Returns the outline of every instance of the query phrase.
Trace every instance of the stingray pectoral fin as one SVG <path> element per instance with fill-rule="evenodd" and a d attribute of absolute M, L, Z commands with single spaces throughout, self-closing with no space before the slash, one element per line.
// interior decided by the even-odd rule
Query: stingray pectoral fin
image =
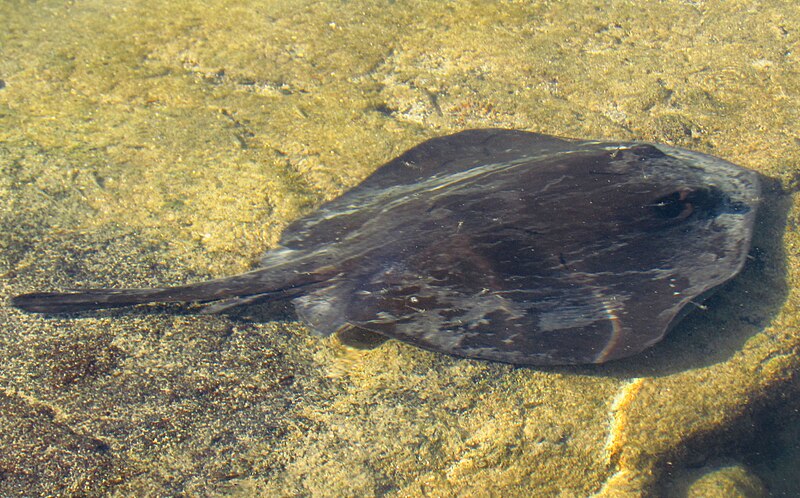
<path fill-rule="evenodd" d="M 355 349 L 366 350 L 374 349 L 390 339 L 389 337 L 358 327 L 349 324 L 345 324 L 335 333 L 341 343 Z"/>
<path fill-rule="evenodd" d="M 353 292 L 353 283 L 334 279 L 330 281 L 324 286 L 296 298 L 292 302 L 299 318 L 317 335 L 325 337 L 337 332 L 349 323 L 344 314 Z"/>

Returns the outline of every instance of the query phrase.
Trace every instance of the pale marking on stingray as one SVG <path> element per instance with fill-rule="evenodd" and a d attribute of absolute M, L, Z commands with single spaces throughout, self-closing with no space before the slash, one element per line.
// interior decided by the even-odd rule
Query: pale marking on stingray
<path fill-rule="evenodd" d="M 619 318 L 616 313 L 616 311 L 608 300 L 604 300 L 603 303 L 606 313 L 606 317 L 612 328 L 612 334 L 605 347 L 595 358 L 595 362 L 602 363 L 608 359 L 609 355 L 613 353 L 623 335 L 624 331 Z"/>

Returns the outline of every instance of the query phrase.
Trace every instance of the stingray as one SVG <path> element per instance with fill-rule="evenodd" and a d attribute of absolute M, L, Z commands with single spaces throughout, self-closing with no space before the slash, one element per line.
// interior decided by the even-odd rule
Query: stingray
<path fill-rule="evenodd" d="M 479 128 L 426 141 L 379 168 L 356 187 L 288 226 L 277 247 L 266 253 L 257 269 L 240 275 L 181 286 L 146 289 L 97 289 L 25 294 L 12 298 L 12 305 L 30 312 L 61 313 L 157 302 L 203 302 L 210 313 L 267 300 L 291 300 L 299 318 L 319 335 L 365 330 L 431 350 L 465 357 L 537 365 L 598 363 L 634 355 L 659 341 L 694 305 L 741 270 L 748 253 L 760 190 L 757 173 L 705 154 L 654 143 L 575 140 L 513 130 Z"/>

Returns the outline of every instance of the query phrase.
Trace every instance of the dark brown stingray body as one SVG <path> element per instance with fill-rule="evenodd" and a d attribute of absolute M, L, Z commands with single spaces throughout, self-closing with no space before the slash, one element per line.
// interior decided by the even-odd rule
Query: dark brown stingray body
<path fill-rule="evenodd" d="M 186 286 L 160 289 L 110 289 L 18 295 L 11 304 L 34 312 L 66 312 L 152 302 L 211 301 L 210 312 L 269 298 L 291 298 L 300 318 L 319 334 L 326 335 L 348 326 L 356 326 L 429 349 L 462 356 L 524 364 L 598 363 L 635 354 L 660 340 L 689 304 L 740 271 L 748 251 L 759 193 L 757 174 L 713 157 L 663 145 L 569 140 L 524 132 L 488 129 L 468 131 L 427 141 L 385 165 L 353 189 L 288 227 L 277 248 L 266 254 L 260 268 L 245 274 Z"/>

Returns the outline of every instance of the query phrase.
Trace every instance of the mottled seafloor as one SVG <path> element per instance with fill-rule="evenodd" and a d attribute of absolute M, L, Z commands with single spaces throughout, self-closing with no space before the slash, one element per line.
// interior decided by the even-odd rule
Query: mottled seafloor
<path fill-rule="evenodd" d="M 10 0 L 0 3 L 0 309 L 0 495 L 255 496 L 793 496 L 799 493 L 800 208 L 800 11 L 792 1 L 521 2 L 363 1 L 207 2 Z M 644 355 L 600 367 L 520 368 L 429 353 L 392 341 L 362 352 L 310 335 L 284 307 L 268 307 L 259 321 L 187 314 L 181 307 L 155 307 L 55 318 L 24 314 L 4 304 L 14 293 L 81 286 L 150 286 L 194 281 L 246 270 L 291 221 L 356 184 L 386 160 L 427 138 L 468 128 L 500 126 L 574 137 L 653 140 L 707 152 L 768 175 L 762 211 L 747 269 L 681 324 L 665 341 Z"/>

